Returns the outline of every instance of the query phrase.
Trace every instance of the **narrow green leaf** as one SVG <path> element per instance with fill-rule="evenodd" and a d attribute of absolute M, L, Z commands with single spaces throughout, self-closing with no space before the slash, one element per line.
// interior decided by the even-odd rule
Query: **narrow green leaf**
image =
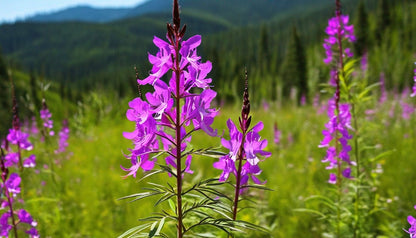
<path fill-rule="evenodd" d="M 138 226 L 130 229 L 123 233 L 122 235 L 118 236 L 118 238 L 131 237 L 134 235 L 135 235 L 140 232 L 149 227 L 150 227 L 150 224 L 145 224 Z"/>
<path fill-rule="evenodd" d="M 149 235 L 148 237 L 150 238 L 154 236 L 155 235 L 157 230 L 156 226 L 158 222 L 157 221 L 153 223 L 150 229 Z"/>
<path fill-rule="evenodd" d="M 298 209 L 294 209 L 292 210 L 296 212 L 309 213 L 318 215 L 322 218 L 326 217 L 325 214 L 322 213 L 316 210 L 303 208 L 296 208 Z"/>
<path fill-rule="evenodd" d="M 172 209 L 173 214 L 176 214 L 176 206 L 173 200 L 171 199 L 168 200 L 168 201 L 171 211 Z"/>

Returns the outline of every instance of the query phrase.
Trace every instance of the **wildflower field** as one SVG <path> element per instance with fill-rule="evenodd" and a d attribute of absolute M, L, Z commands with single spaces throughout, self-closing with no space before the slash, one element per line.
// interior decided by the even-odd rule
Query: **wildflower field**
<path fill-rule="evenodd" d="M 416 2 L 409 0 L 399 3 L 387 0 L 373 1 L 335 0 L 313 13 L 323 13 L 324 23 L 311 24 L 307 14 L 290 28 L 276 27 L 287 19 L 283 17 L 260 27 L 256 24 L 204 36 L 197 21 L 211 23 L 205 30 L 206 34 L 232 19 L 211 19 L 208 13 L 197 19 L 198 12 L 186 11 L 189 1 L 172 0 L 168 23 L 161 28 L 164 18 L 157 14 L 138 19 L 142 22 L 152 23 L 151 17 L 162 18 L 159 23 L 148 24 L 146 30 L 153 33 L 147 51 L 134 53 L 145 55 L 147 61 L 130 69 L 133 77 L 115 77 L 109 84 L 93 82 L 107 71 L 101 71 L 91 76 L 81 67 L 74 73 L 92 80 L 72 82 L 64 77 L 59 82 L 36 76 L 19 63 L 11 49 L 18 48 L 16 29 L 36 29 L 36 23 L 20 23 L 0 25 L 0 33 L 8 32 L 13 44 L 0 37 L 0 43 L 5 45 L 6 57 L 0 58 L 1 124 L 0 237 L 275 237 L 416 237 L 416 195 L 412 188 L 416 175 L 416 62 L 416 19 L 411 12 L 416 9 Z M 273 39 L 281 39 L 287 45 L 274 48 Z M 134 20 L 118 21 L 120 35 L 122 23 L 131 24 Z M 115 66 L 110 71 L 121 72 L 124 68 Z M 99 23 L 100 30 L 112 26 Z M 44 71 L 54 74 L 52 66 Z M 284 48 L 284 53 L 273 53 Z M 247 50 L 244 55 L 239 47 Z"/>
<path fill-rule="evenodd" d="M 132 124 L 124 119 L 124 114 L 121 109 L 104 116 L 99 124 L 88 129 L 89 133 L 81 136 L 71 136 L 68 149 L 73 154 L 55 169 L 59 186 L 54 183 L 49 173 L 42 167 L 49 162 L 47 158 L 37 162 L 42 176 L 32 173 L 28 176 L 32 178 L 27 186 L 33 188 L 27 192 L 25 205 L 33 214 L 37 214 L 39 233 L 52 237 L 116 237 L 125 231 L 140 224 L 138 218 L 154 211 L 152 199 L 129 203 L 124 200 L 116 200 L 126 195 L 135 193 L 146 184 L 146 180 L 139 183 L 135 180 L 121 179 L 125 174 L 119 167 L 122 163 L 127 166 L 126 161 L 120 161 L 121 151 L 130 146 L 129 141 L 120 138 L 120 134 L 130 128 Z M 267 148 L 274 155 L 264 161 L 260 178 L 267 181 L 267 187 L 273 190 L 255 194 L 261 198 L 255 208 L 246 212 L 242 218 L 261 224 L 271 229 L 271 235 L 249 233 L 248 237 L 296 237 L 308 231 L 307 237 L 321 237 L 327 225 L 324 219 L 319 215 L 302 211 L 302 209 L 326 209 L 312 198 L 317 195 L 324 195 L 332 191 L 327 182 L 329 176 L 325 171 L 325 165 L 321 163 L 324 152 L 315 144 L 323 138 L 321 132 L 326 119 L 325 113 L 318 114 L 317 109 L 311 106 L 279 108 L 271 102 L 268 112 L 259 107 L 252 114 L 259 118 L 264 118 L 265 130 L 263 137 L 271 142 Z M 378 181 L 376 185 L 366 188 L 372 192 L 374 199 L 372 203 L 375 221 L 370 227 L 374 233 L 382 234 L 386 237 L 407 237 L 401 228 L 408 228 L 406 217 L 412 213 L 413 202 L 416 198 L 411 189 L 411 183 L 416 165 L 411 155 L 415 152 L 415 131 L 411 125 L 415 118 L 406 119 L 402 118 L 400 104 L 390 95 L 389 101 L 372 116 L 371 120 L 364 120 L 369 129 L 369 143 L 366 149 L 367 153 L 384 154 L 377 159 L 370 155 L 367 159 L 375 159 L 371 176 Z M 211 167 L 215 160 L 211 158 L 198 158 L 193 161 L 192 168 L 199 168 L 195 176 L 219 176 L 218 171 Z M 223 122 L 230 115 L 238 116 L 236 108 L 222 108 L 220 113 L 213 126 L 221 130 L 227 128 Z M 207 146 L 219 146 L 219 139 L 209 139 L 196 136 L 192 144 L 203 144 Z M 278 144 L 274 144 L 273 123 L 277 121 L 282 134 Z M 161 175 L 157 179 L 164 181 L 165 177 Z M 40 186 L 43 180 L 46 186 Z M 389 115 L 392 109 L 394 114 Z"/>

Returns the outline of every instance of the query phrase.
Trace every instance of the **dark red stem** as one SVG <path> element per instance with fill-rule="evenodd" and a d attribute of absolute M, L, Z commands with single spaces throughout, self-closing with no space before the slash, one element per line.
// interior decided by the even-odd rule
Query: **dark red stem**
<path fill-rule="evenodd" d="M 14 83 L 12 77 L 10 76 L 11 85 L 12 95 L 12 104 L 13 120 L 12 124 L 13 128 L 16 132 L 20 131 L 20 123 L 18 113 L 18 106 L 15 91 Z M 19 164 L 19 169 L 22 173 L 23 169 L 23 164 L 21 154 L 21 149 L 19 141 L 17 143 Z"/>
<path fill-rule="evenodd" d="M 15 233 L 15 238 L 19 237 L 18 236 L 17 229 L 16 225 L 17 226 L 14 215 L 13 207 L 9 192 L 7 188 L 5 186 L 5 189 L 3 190 L 8 202 L 10 212 L 12 220 L 14 235 Z M 1 171 L 1 178 L 3 182 L 3 184 L 5 184 L 8 176 L 8 169 L 5 167 L 4 160 L 5 155 L 3 149 L 1 149 L 1 157 L 0 161 Z"/>
<path fill-rule="evenodd" d="M 247 71 L 245 71 L 245 87 L 243 97 L 243 104 L 241 113 L 241 117 L 239 119 L 240 124 L 240 128 L 242 132 L 242 139 L 237 156 L 238 164 L 236 179 L 235 195 L 234 199 L 233 208 L 233 220 L 236 220 L 237 215 L 238 211 L 238 205 L 239 197 L 241 189 L 241 181 L 242 163 L 245 158 L 244 147 L 246 135 L 251 121 L 251 117 L 249 116 L 250 110 L 250 106 L 248 88 L 248 82 Z"/>
<path fill-rule="evenodd" d="M 236 182 L 235 193 L 234 201 L 233 206 L 233 220 L 236 220 L 237 215 L 238 211 L 238 204 L 241 187 L 241 177 L 242 163 L 244 159 L 245 155 L 243 151 L 244 149 L 244 143 L 246 135 L 246 131 L 243 130 L 243 135 L 241 144 L 239 149 L 237 158 L 238 160 L 238 166 Z"/>
<path fill-rule="evenodd" d="M 175 51 L 174 64 L 173 69 L 176 79 L 176 93 L 175 97 L 176 103 L 176 119 L 175 123 L 176 139 L 176 155 L 177 173 L 176 177 L 177 181 L 177 238 L 183 238 L 183 227 L 182 196 L 182 168 L 181 163 L 182 153 L 181 148 L 182 140 L 180 130 L 181 132 L 181 118 L 180 101 L 182 97 L 180 90 L 180 77 L 181 73 L 180 64 L 180 46 L 179 44 L 182 37 L 182 32 L 180 32 L 180 24 L 179 9 L 178 0 L 173 0 L 173 25 L 168 23 L 168 36 L 171 43 L 174 47 Z"/>

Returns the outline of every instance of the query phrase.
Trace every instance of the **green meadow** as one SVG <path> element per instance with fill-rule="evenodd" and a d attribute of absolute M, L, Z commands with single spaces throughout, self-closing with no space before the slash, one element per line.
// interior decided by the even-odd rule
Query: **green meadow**
<path fill-rule="evenodd" d="M 37 218 L 39 231 L 45 237 L 115 237 L 132 228 L 141 224 L 140 219 L 158 211 L 160 207 L 154 207 L 152 199 L 130 202 L 119 198 L 139 192 L 150 181 L 164 183 L 171 179 L 166 173 L 140 181 L 143 172 L 138 173 L 137 178 L 127 177 L 120 165 L 127 167 L 129 162 L 123 155 L 131 145 L 129 140 L 123 138 L 122 132 L 133 130 L 134 125 L 124 117 L 127 101 L 121 101 L 109 106 L 110 110 L 102 115 L 98 123 L 88 123 L 83 126 L 84 131 L 78 131 L 74 126 L 76 120 L 70 120 L 71 132 L 67 152 L 57 156 L 49 148 L 47 142 L 34 141 L 35 151 L 38 159 L 36 172 L 27 170 L 24 174 L 24 191 L 25 207 Z M 261 163 L 262 173 L 260 178 L 267 181 L 266 186 L 272 190 L 254 194 L 259 197 L 255 208 L 244 210 L 240 218 L 270 228 L 271 234 L 249 233 L 246 237 L 321 237 L 326 225 L 323 219 L 319 215 L 303 211 L 307 209 L 321 209 L 317 203 L 308 199 L 314 196 L 327 194 L 333 185 L 327 183 L 329 172 L 321 161 L 325 154 L 325 149 L 318 147 L 327 117 L 324 113 L 318 115 L 318 109 L 310 105 L 295 107 L 280 107 L 275 103 L 270 103 L 269 109 L 257 108 L 252 111 L 253 122 L 264 121 L 265 128 L 260 135 L 269 141 L 267 148 L 273 155 Z M 361 129 L 365 134 L 359 140 L 366 140 L 367 148 L 362 148 L 363 160 L 374 161 L 372 157 L 381 154 L 373 167 L 382 169 L 371 174 L 380 181 L 376 187 L 370 188 L 382 204 L 383 210 L 375 211 L 379 219 L 375 229 L 382 234 L 387 231 L 399 237 L 407 236 L 401 229 L 407 227 L 406 217 L 411 213 L 416 196 L 412 191 L 412 182 L 415 178 L 416 161 L 413 159 L 416 152 L 416 140 L 414 127 L 415 117 L 405 120 L 401 118 L 401 112 L 397 102 L 392 99 L 382 105 L 371 105 L 378 110 L 372 117 L 360 119 Z M 201 177 L 218 177 L 220 172 L 211 166 L 216 159 L 199 156 L 193 159 L 191 168 L 195 174 L 185 176 L 185 183 Z M 224 106 L 215 120 L 213 127 L 221 131 L 226 128 L 225 121 L 229 118 L 237 120 L 239 107 Z M 191 143 L 193 148 L 220 147 L 220 138 L 208 138 L 201 133 L 195 135 Z M 281 141 L 275 145 L 273 127 L 275 121 L 281 131 Z M 387 115 L 393 105 L 396 105 L 393 117 Z M 95 112 L 85 111 L 89 115 Z"/>

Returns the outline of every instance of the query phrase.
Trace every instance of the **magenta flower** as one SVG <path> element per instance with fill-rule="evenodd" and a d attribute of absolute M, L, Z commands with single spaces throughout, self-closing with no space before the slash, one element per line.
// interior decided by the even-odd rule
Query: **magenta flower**
<path fill-rule="evenodd" d="M 264 151 L 264 150 L 267 145 L 267 140 L 262 140 L 258 133 L 264 128 L 263 123 L 260 122 L 247 132 L 246 139 L 243 148 L 243 152 L 245 159 L 241 175 L 241 185 L 244 185 L 248 183 L 248 179 L 250 178 L 257 184 L 261 184 L 261 181 L 256 176 L 261 173 L 261 171 L 257 164 L 261 161 L 259 157 L 269 157 L 272 153 Z M 237 175 L 235 163 L 238 162 L 237 159 L 238 154 L 242 141 L 243 134 L 239 131 L 233 121 L 230 119 L 226 122 L 230 132 L 230 141 L 222 138 L 221 142 L 223 146 L 229 150 L 228 154 L 220 158 L 219 161 L 214 163 L 214 168 L 222 170 L 219 181 L 223 182 L 227 180 L 230 173 Z"/>
<path fill-rule="evenodd" d="M 32 168 L 36 166 L 35 159 L 36 161 L 36 156 L 34 155 L 30 155 L 29 157 L 25 159 L 23 163 L 23 167 L 30 168 Z"/>
<path fill-rule="evenodd" d="M 27 150 L 29 151 L 33 149 L 33 145 L 28 141 L 29 134 L 23 132 L 19 130 L 13 129 L 9 129 L 9 133 L 6 138 L 9 142 L 11 144 L 17 145 L 22 149 Z"/>
<path fill-rule="evenodd" d="M 137 172 L 140 168 L 144 171 L 152 170 L 156 163 L 155 155 L 163 152 L 168 154 L 165 159 L 166 165 L 176 168 L 177 142 L 175 131 L 180 129 L 181 153 L 185 151 L 187 143 L 191 140 L 190 134 L 198 130 L 202 130 L 210 136 L 216 136 L 217 132 L 211 126 L 218 111 L 210 107 L 217 93 L 210 88 L 211 79 L 206 77 L 212 68 L 211 62 L 201 62 L 201 57 L 197 55 L 197 48 L 201 43 L 201 35 L 193 36 L 186 40 L 180 38 L 178 42 L 180 46 L 179 55 L 175 53 L 175 44 L 168 33 L 168 42 L 154 36 L 153 42 L 160 50 L 154 55 L 149 54 L 149 61 L 153 66 L 148 77 L 142 80 L 138 78 L 137 83 L 141 85 L 151 84 L 155 90 L 146 94 L 144 99 L 136 98 L 129 102 L 129 108 L 126 114 L 127 119 L 136 123 L 136 129 L 132 132 L 124 132 L 122 136 L 133 141 L 134 146 L 127 157 L 131 162 L 131 168 L 122 168 L 129 172 L 127 176 L 131 175 L 135 177 Z M 191 173 L 190 165 L 193 157 L 188 155 L 185 162 L 185 172 Z M 168 83 L 161 80 L 171 69 L 172 73 Z M 180 116 L 177 118 L 177 108 L 175 104 L 180 100 Z M 176 69 L 175 61 L 177 60 L 180 68 Z"/>
<path fill-rule="evenodd" d="M 9 218 L 11 217 L 11 213 L 9 212 L 4 212 L 0 218 L 0 236 L 3 237 L 8 237 L 10 231 L 13 227 L 13 226 L 9 224 Z"/>
<path fill-rule="evenodd" d="M 65 151 L 68 146 L 68 142 L 70 130 L 68 126 L 68 120 L 64 120 L 62 124 L 62 128 L 58 135 L 59 137 L 58 145 L 58 149 L 56 150 L 55 151 L 56 155 L 58 153 L 66 152 Z"/>
<path fill-rule="evenodd" d="M 29 234 L 31 238 L 39 238 L 40 236 L 36 228 L 32 227 L 32 228 L 24 232 L 28 234 Z"/>
<path fill-rule="evenodd" d="M 263 109 L 264 111 L 268 112 L 270 110 L 270 106 L 268 102 L 265 100 L 262 101 Z"/>
<path fill-rule="evenodd" d="M 318 147 L 327 147 L 327 152 L 325 158 L 321 161 L 329 164 L 325 169 L 333 169 L 338 167 L 340 163 L 346 164 L 347 168 L 343 171 L 342 175 L 347 178 L 351 178 L 351 173 L 350 166 L 355 164 L 350 159 L 349 152 L 351 151 L 351 147 L 348 143 L 348 140 L 352 139 L 352 135 L 348 132 L 351 128 L 351 119 L 350 108 L 349 104 L 339 104 L 339 115 L 337 116 L 335 112 L 336 110 L 335 104 L 335 100 L 331 99 L 328 104 L 328 116 L 330 119 L 326 125 L 325 124 L 326 129 L 321 132 L 325 136 Z M 336 175 L 332 174 L 331 173 L 329 183 L 336 183 Z M 335 146 L 341 146 L 338 153 Z M 336 142 L 335 139 L 336 137 L 339 137 Z M 332 146 L 331 143 L 335 143 Z"/>
<path fill-rule="evenodd" d="M 353 25 L 348 25 L 349 21 L 349 16 L 341 15 L 340 17 L 336 16 L 328 20 L 328 25 L 325 31 L 328 36 L 324 41 L 323 47 L 324 47 L 326 55 L 324 62 L 325 64 L 329 64 L 335 61 L 336 52 L 338 52 L 333 48 L 338 49 L 338 38 L 346 40 L 350 42 L 355 42 L 356 38 L 354 34 L 354 29 Z M 350 48 L 345 48 L 343 54 L 348 57 L 352 57 L 353 54 Z"/>
<path fill-rule="evenodd" d="M 26 223 L 34 227 L 35 226 L 37 225 L 37 222 L 34 221 L 32 217 L 26 210 L 22 209 L 21 208 L 18 212 L 18 217 L 20 220 L 20 222 Z"/>
<path fill-rule="evenodd" d="M 11 173 L 9 177 L 4 184 L 4 188 L 8 190 L 8 192 L 13 194 L 13 196 L 15 196 L 19 193 L 21 192 L 20 186 L 21 180 L 20 176 L 16 173 Z"/>
<path fill-rule="evenodd" d="M 402 111 L 402 117 L 404 120 L 408 120 L 410 119 L 412 114 L 414 113 L 416 109 L 415 108 L 413 104 L 408 103 L 402 99 L 401 101 L 400 99 L 400 104 Z"/>
<path fill-rule="evenodd" d="M 280 142 L 281 136 L 281 132 L 278 128 L 277 123 L 275 123 L 274 126 L 274 142 L 275 144 L 279 144 Z"/>
<path fill-rule="evenodd" d="M 412 88 L 412 92 L 411 97 L 412 97 L 416 96 L 416 67 L 414 70 L 414 77 L 413 78 L 414 82 L 414 86 Z M 416 66 L 416 61 L 415 64 Z"/>
<path fill-rule="evenodd" d="M 41 110 L 40 111 L 40 116 L 42 120 L 43 124 L 43 126 L 46 130 L 49 135 L 49 136 L 53 136 L 55 134 L 53 130 L 53 122 L 51 119 L 52 115 L 49 110 L 45 102 L 45 99 L 43 99 L 43 103 L 42 101 L 43 106 Z"/>
<path fill-rule="evenodd" d="M 406 232 L 410 234 L 410 238 L 416 238 L 416 220 L 413 216 L 409 215 L 407 218 L 407 220 L 411 227 L 407 230 L 405 230 Z M 416 206 L 414 206 L 414 209 L 416 209 Z"/>
<path fill-rule="evenodd" d="M 9 153 L 5 155 L 4 159 L 4 163 L 5 167 L 11 167 L 17 165 L 19 165 L 20 161 L 21 158 L 22 160 L 22 164 L 20 164 L 24 167 L 34 167 L 35 159 L 35 155 L 31 155 L 27 158 L 23 160 L 21 153 L 20 149 L 26 150 L 30 151 L 31 150 L 33 149 L 33 145 L 28 141 L 29 134 L 15 129 L 9 129 L 9 133 L 6 138 L 9 144 L 13 144 L 19 146 L 17 147 L 21 148 L 16 150 L 19 152 L 14 152 L 9 148 L 5 148 L 5 150 Z"/>
<path fill-rule="evenodd" d="M 337 83 L 336 80 L 337 74 L 337 70 L 333 69 L 331 69 L 330 72 L 330 78 L 329 85 L 333 87 L 336 87 Z"/>
<path fill-rule="evenodd" d="M 365 73 L 366 72 L 368 71 L 368 53 L 366 52 L 365 51 L 361 59 L 360 63 L 361 67 L 361 71 Z"/>
<path fill-rule="evenodd" d="M 306 96 L 304 94 L 301 96 L 300 105 L 302 106 L 306 105 Z"/>
<path fill-rule="evenodd" d="M 30 133 L 34 135 L 39 133 L 39 131 L 37 125 L 36 116 L 35 118 L 33 115 L 30 129 Z"/>
<path fill-rule="evenodd" d="M 19 153 L 15 152 L 17 153 L 10 153 L 6 154 L 4 163 L 5 167 L 11 167 L 15 165 L 18 165 L 19 161 Z"/>
<path fill-rule="evenodd" d="M 150 75 L 146 78 L 142 80 L 139 79 L 137 80 L 138 84 L 143 85 L 149 84 L 154 85 L 157 80 L 169 71 L 173 64 L 172 61 L 172 56 L 173 52 L 171 46 L 166 42 L 159 38 L 155 36 L 153 42 L 158 48 L 159 46 L 159 52 L 155 55 L 153 55 L 149 54 L 148 58 L 150 63 L 154 66 L 150 72 Z"/>

